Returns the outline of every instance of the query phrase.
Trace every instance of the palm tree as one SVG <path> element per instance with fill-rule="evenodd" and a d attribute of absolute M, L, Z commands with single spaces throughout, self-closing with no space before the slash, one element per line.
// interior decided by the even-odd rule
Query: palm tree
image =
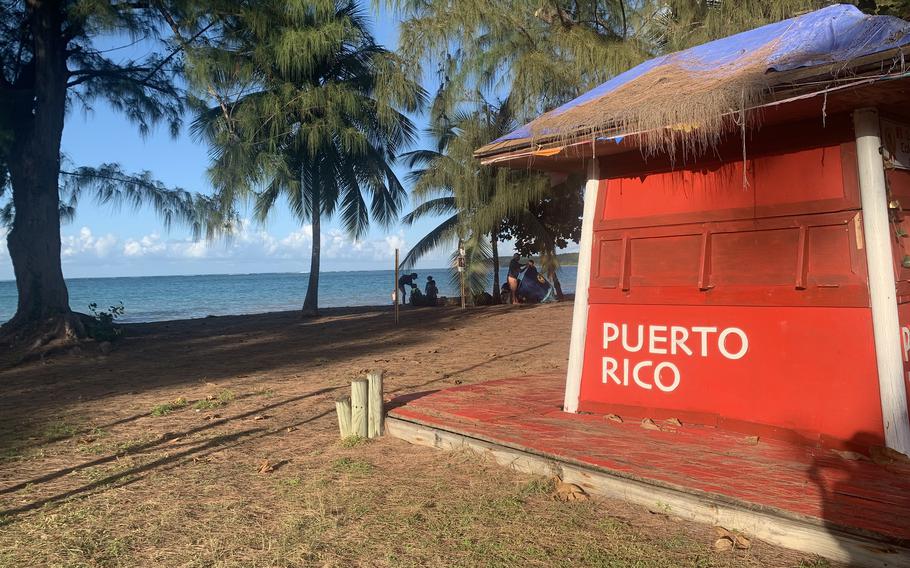
<path fill-rule="evenodd" d="M 544 178 L 538 175 L 483 166 L 473 157 L 473 150 L 488 141 L 508 133 L 517 126 L 508 99 L 498 104 L 491 104 L 478 96 L 471 104 L 465 105 L 451 117 L 442 112 L 432 122 L 428 131 L 435 142 L 433 149 L 413 151 L 403 155 L 405 165 L 412 169 L 407 178 L 412 185 L 412 195 L 419 204 L 401 220 L 409 225 L 426 216 L 443 216 L 443 220 L 413 246 L 402 262 L 404 268 L 412 266 L 423 256 L 432 250 L 459 240 L 465 243 L 469 263 L 467 267 L 469 288 L 473 294 L 482 291 L 491 268 L 493 273 L 492 295 L 495 303 L 500 303 L 499 260 L 498 244 L 500 233 L 500 221 L 525 209 L 528 203 L 540 197 L 547 187 Z M 446 96 L 443 89 L 437 97 L 437 103 Z"/>
<path fill-rule="evenodd" d="M 253 204 L 256 220 L 264 221 L 282 196 L 298 221 L 311 224 L 313 242 L 308 287 L 302 310 L 306 316 L 318 313 L 321 218 L 336 216 L 354 239 L 364 235 L 371 219 L 385 226 L 395 223 L 407 193 L 392 169 L 397 154 L 415 139 L 415 127 L 402 111 L 414 111 L 424 103 L 425 95 L 421 87 L 408 78 L 396 57 L 375 43 L 364 15 L 353 1 L 331 3 L 332 10 L 320 9 L 321 3 L 266 1 L 239 22 L 234 36 L 212 49 L 194 53 L 195 87 L 211 106 L 199 104 L 193 132 L 211 144 L 213 161 L 209 172 L 223 202 L 246 201 Z"/>

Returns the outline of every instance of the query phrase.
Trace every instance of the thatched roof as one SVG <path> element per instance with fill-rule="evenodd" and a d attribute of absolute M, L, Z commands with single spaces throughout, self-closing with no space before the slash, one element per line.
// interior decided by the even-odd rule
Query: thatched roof
<path fill-rule="evenodd" d="M 720 136 L 734 127 L 741 128 L 758 115 L 752 111 L 767 103 L 798 98 L 867 81 L 907 77 L 910 71 L 904 62 L 904 51 L 910 43 L 910 23 L 894 17 L 865 15 L 853 6 L 835 5 L 791 19 L 768 25 L 645 62 L 617 76 L 572 101 L 541 116 L 521 128 L 477 150 L 476 155 L 487 162 L 516 151 L 534 151 L 546 156 L 567 145 L 639 135 L 638 146 L 648 150 L 701 150 L 717 142 Z"/>

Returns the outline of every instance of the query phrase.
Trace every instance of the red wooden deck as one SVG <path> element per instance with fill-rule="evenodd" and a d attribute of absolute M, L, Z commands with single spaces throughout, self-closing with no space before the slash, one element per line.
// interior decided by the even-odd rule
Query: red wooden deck
<path fill-rule="evenodd" d="M 677 427 L 657 421 L 662 431 L 644 429 L 638 419 L 617 423 L 599 415 L 562 413 L 563 375 L 539 375 L 455 387 L 400 399 L 389 416 L 579 465 L 591 466 L 619 475 L 695 493 L 704 492 L 724 499 L 797 518 L 810 517 L 852 533 L 869 536 L 881 535 L 899 544 L 910 542 L 910 465 L 903 463 L 876 463 L 869 459 L 847 459 L 835 451 L 773 440 L 755 439 L 713 428 L 688 425 Z"/>

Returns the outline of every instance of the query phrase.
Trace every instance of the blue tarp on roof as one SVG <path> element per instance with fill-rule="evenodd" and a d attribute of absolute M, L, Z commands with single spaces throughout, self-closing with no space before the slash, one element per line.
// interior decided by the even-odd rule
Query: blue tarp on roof
<path fill-rule="evenodd" d="M 694 71 L 715 69 L 720 65 L 734 64 L 740 58 L 776 41 L 775 49 L 767 59 L 769 71 L 783 71 L 850 60 L 910 44 L 910 24 L 898 18 L 887 16 L 871 16 L 850 5 L 833 5 L 817 11 L 710 42 L 679 52 L 649 60 L 611 79 L 586 93 L 548 113 L 553 116 L 602 97 L 648 72 L 665 64 L 674 64 Z M 496 142 L 531 138 L 532 132 L 526 125 L 500 138 Z"/>

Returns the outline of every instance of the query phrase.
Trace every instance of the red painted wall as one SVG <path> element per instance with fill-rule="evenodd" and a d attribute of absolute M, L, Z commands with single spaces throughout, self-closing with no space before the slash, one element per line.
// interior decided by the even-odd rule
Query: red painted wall
<path fill-rule="evenodd" d="M 721 148 L 719 159 L 671 169 L 670 164 L 644 163 L 637 157 L 611 157 L 600 164 L 604 173 L 594 226 L 589 316 L 579 410 L 682 418 L 767 434 L 870 443 L 882 442 L 882 423 L 862 237 L 855 150 L 848 117 L 834 117 L 825 128 L 814 122 L 766 129 L 749 141 L 746 164 L 738 147 Z M 646 336 L 645 347 L 635 350 L 640 325 Z M 707 338 L 704 355 L 692 342 Z M 744 336 L 749 345 L 739 356 Z M 654 383 L 654 369 L 659 368 L 660 378 Z M 622 325 L 628 331 L 623 345 Z"/>

